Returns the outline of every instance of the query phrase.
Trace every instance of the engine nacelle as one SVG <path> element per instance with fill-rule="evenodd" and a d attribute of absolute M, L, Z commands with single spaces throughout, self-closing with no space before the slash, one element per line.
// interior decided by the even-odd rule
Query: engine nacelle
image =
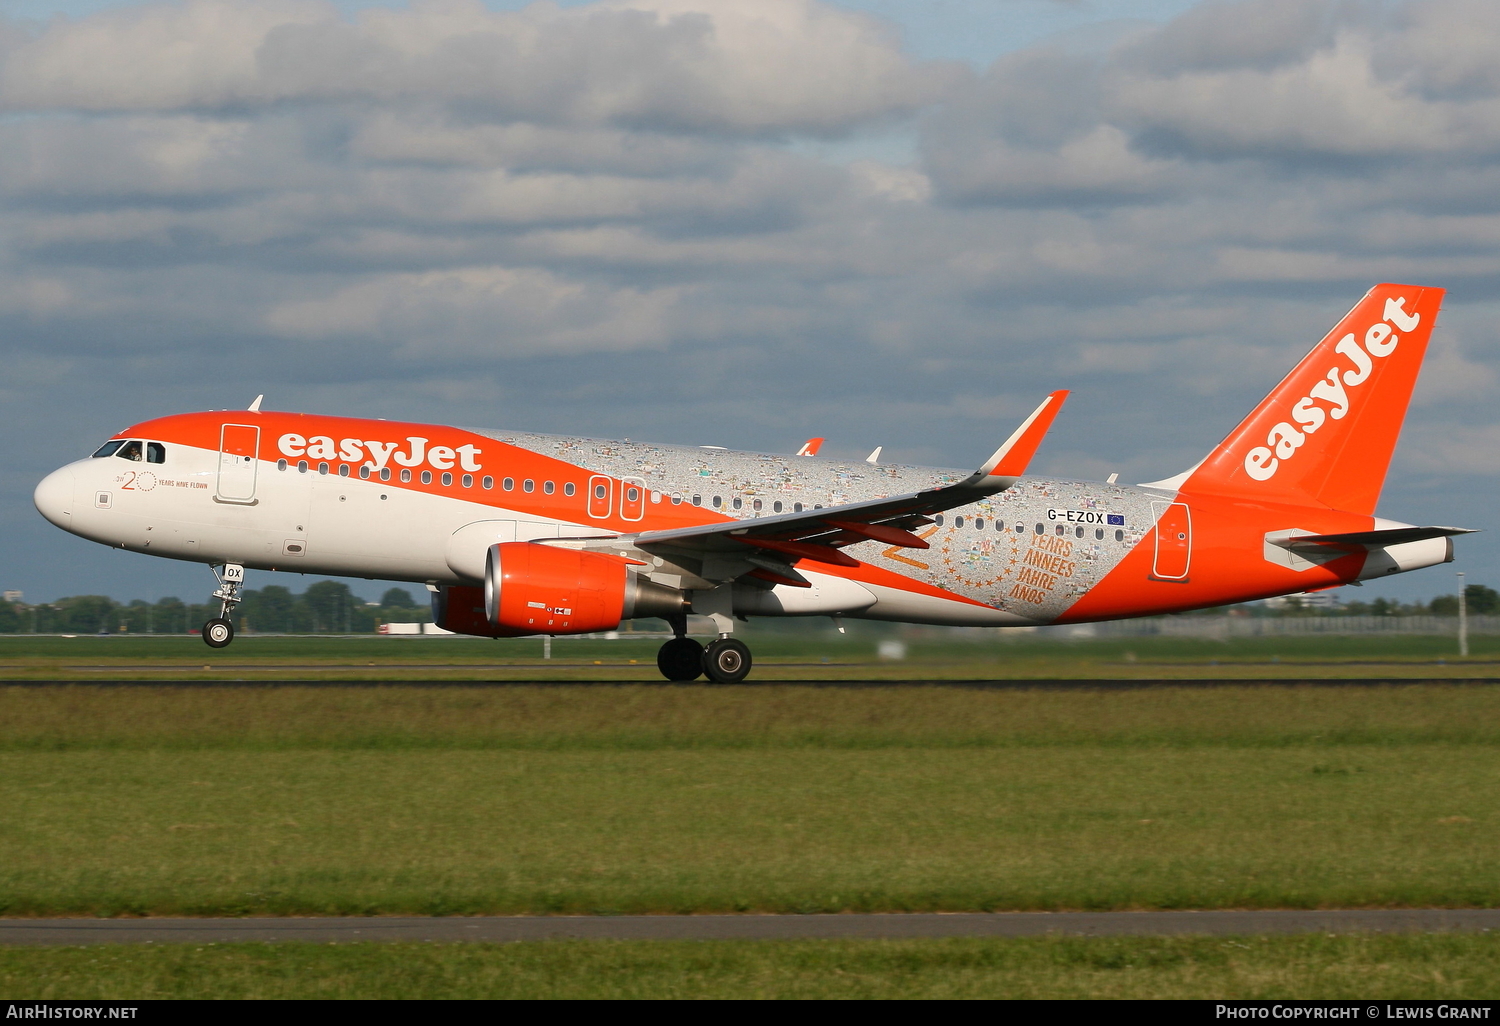
<path fill-rule="evenodd" d="M 637 617 L 665 617 L 686 611 L 685 595 L 630 571 L 628 562 L 621 557 L 526 542 L 492 544 L 485 559 L 484 616 L 492 636 L 581 634 L 614 629 L 622 620 Z"/>
<path fill-rule="evenodd" d="M 501 637 L 512 636 L 510 632 L 500 631 L 491 624 L 485 616 L 484 601 L 484 591 L 482 587 L 457 585 L 453 586 L 442 586 L 432 594 L 432 611 L 434 624 L 438 627 L 455 633 L 485 637 Z"/>

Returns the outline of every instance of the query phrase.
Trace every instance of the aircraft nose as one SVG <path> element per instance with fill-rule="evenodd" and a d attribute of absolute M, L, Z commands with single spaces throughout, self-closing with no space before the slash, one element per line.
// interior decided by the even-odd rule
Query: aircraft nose
<path fill-rule="evenodd" d="M 51 473 L 37 485 L 33 497 L 36 508 L 49 522 L 63 529 L 70 529 L 74 492 L 75 475 L 71 467 L 64 467 Z"/>

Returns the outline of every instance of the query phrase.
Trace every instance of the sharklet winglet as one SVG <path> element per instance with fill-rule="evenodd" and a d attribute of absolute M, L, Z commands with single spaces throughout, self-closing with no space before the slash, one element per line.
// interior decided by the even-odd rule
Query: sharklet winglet
<path fill-rule="evenodd" d="M 1024 473 L 1069 393 L 1067 389 L 1053 392 L 1045 399 L 976 473 L 977 478 L 990 477 L 1017 478 Z"/>

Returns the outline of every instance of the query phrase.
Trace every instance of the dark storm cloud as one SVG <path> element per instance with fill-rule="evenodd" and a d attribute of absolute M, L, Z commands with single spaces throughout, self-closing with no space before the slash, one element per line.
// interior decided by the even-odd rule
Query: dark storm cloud
<path fill-rule="evenodd" d="M 1049 44 L 1005 56 L 982 74 L 909 57 L 888 25 L 812 0 L 663 0 L 493 13 L 476 3 L 430 3 L 345 17 L 315 1 L 198 2 L 115 8 L 83 19 L 0 27 L 0 323 L 7 362 L 0 397 L 21 434 L 0 525 L 43 556 L 84 544 L 54 535 L 29 509 L 29 484 L 103 434 L 164 411 L 242 403 L 264 390 L 271 406 L 771 448 L 827 434 L 831 450 L 951 464 L 979 459 L 1051 387 L 1078 392 L 1041 457 L 1046 471 L 1156 479 L 1191 465 L 1372 282 L 1408 279 L 1453 287 L 1389 495 L 1392 515 L 1461 522 L 1422 503 L 1460 480 L 1479 509 L 1500 475 L 1492 298 L 1500 279 L 1500 7 L 1470 0 L 1405 4 L 1280 0 L 1203 4 L 1168 25 L 1134 30 L 1106 49 Z M 807 140 L 916 139 L 917 159 L 823 160 L 795 144 Z"/>

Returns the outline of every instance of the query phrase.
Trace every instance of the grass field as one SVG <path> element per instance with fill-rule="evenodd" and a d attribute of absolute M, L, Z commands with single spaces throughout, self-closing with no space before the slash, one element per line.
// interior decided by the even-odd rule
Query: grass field
<path fill-rule="evenodd" d="M 1456 657 L 1454 639 L 1440 636 L 1392 635 L 1273 637 L 1216 641 L 1159 637 L 1063 640 L 999 631 L 965 635 L 936 632 L 909 640 L 907 659 L 887 662 L 876 658 L 877 635 L 872 628 L 851 626 L 849 634 L 755 630 L 753 625 L 743 634 L 755 653 L 753 680 L 919 679 L 1377 677 L 1452 679 L 1500 676 L 1500 636 L 1475 636 L 1468 659 Z M 550 660 L 543 660 L 541 640 L 355 636 L 337 637 L 244 636 L 218 651 L 189 636 L 50 636 L 0 635 L 0 679 L 163 679 L 182 680 L 327 679 L 660 681 L 654 662 L 661 638 L 632 639 L 627 633 L 618 640 L 555 639 Z"/>
<path fill-rule="evenodd" d="M 311 944 L 0 949 L 0 992 L 13 999 L 304 998 L 1216 998 L 1477 999 L 1500 994 L 1500 940 L 1486 935 L 1121 939 L 1116 938 L 814 942 L 549 942 L 490 945 L 377 944 L 315 945 Z"/>
<path fill-rule="evenodd" d="M 796 911 L 1500 905 L 1499 685 L 1426 684 L 1370 688 L 1246 687 L 1060 691 L 916 687 L 860 689 L 793 686 L 358 687 L 0 688 L 0 911 L 13 915 Z"/>

